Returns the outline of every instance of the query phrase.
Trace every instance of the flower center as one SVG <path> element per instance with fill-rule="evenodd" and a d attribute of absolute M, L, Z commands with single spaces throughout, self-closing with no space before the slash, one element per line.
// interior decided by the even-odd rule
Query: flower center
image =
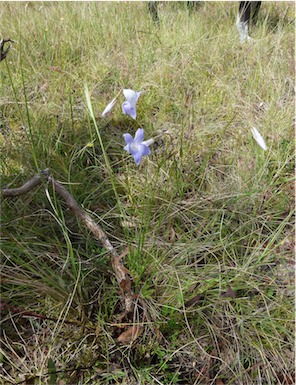
<path fill-rule="evenodd" d="M 134 142 L 130 144 L 130 146 L 131 150 L 136 152 L 139 151 L 140 147 L 140 145 L 138 143 Z"/>

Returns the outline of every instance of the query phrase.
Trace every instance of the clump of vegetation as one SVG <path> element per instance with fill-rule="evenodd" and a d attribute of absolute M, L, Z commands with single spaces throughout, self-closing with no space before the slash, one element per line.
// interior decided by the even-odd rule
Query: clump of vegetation
<path fill-rule="evenodd" d="M 18 187 L 46 168 L 102 230 L 121 260 L 127 279 L 119 281 L 111 263 L 110 250 L 75 216 L 46 178 L 34 189 L 23 195 L 2 199 L 1 282 L 1 384 L 142 384 L 211 384 L 215 385 L 292 384 L 294 380 L 294 285 L 293 260 L 294 238 L 294 8 L 292 3 L 278 2 L 263 4 L 257 25 L 252 28 L 253 42 L 241 45 L 235 26 L 237 4 L 206 2 L 191 14 L 179 4 L 159 4 L 160 24 L 154 25 L 145 3 L 76 2 L 72 3 L 7 2 L 1 5 L 1 38 L 12 40 L 10 49 L 0 66 L 0 111 L 1 179 L 2 189 Z M 137 112 L 127 90 L 143 91 L 136 102 Z M 129 313 L 123 298 L 133 299 Z M 128 104 L 122 110 L 123 88 Z"/>

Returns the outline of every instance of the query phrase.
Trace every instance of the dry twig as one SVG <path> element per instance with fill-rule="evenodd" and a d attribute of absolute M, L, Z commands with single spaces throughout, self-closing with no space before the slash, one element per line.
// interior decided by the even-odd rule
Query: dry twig
<path fill-rule="evenodd" d="M 48 169 L 41 171 L 41 173 L 34 176 L 20 187 L 18 188 L 8 188 L 2 189 L 2 197 L 13 197 L 28 193 L 31 190 L 42 184 L 43 181 L 48 181 L 56 192 L 65 202 L 68 206 L 83 223 L 92 233 L 96 239 L 100 241 L 103 246 L 110 252 L 112 267 L 124 298 L 125 312 L 131 312 L 133 309 L 133 301 L 134 295 L 131 289 L 131 279 L 129 271 L 122 263 L 122 259 L 124 255 L 119 255 L 109 240 L 102 228 L 83 210 L 72 196 L 63 185 L 62 185 L 51 176 L 49 174 L 49 170 Z"/>

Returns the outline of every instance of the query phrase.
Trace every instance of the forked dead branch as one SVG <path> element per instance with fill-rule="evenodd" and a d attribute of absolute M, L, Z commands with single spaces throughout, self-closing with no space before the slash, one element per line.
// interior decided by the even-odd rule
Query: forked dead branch
<path fill-rule="evenodd" d="M 18 188 L 6 188 L 2 189 L 2 196 L 5 198 L 19 196 L 25 194 L 45 182 L 48 182 L 59 196 L 64 200 L 67 205 L 71 210 L 91 232 L 96 239 L 101 243 L 103 247 L 107 249 L 111 256 L 111 262 L 114 273 L 121 291 L 122 296 L 124 300 L 124 310 L 126 314 L 133 312 L 133 307 L 135 295 L 133 293 L 131 287 L 131 282 L 132 282 L 129 270 L 123 265 L 122 260 L 126 253 L 119 255 L 109 240 L 102 228 L 81 208 L 77 202 L 62 184 L 57 181 L 49 174 L 49 170 L 45 169 L 31 178 L 20 187 Z"/>

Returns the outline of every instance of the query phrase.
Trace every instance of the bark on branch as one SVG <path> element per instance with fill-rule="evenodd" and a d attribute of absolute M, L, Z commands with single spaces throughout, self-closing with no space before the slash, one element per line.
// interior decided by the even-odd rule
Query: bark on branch
<path fill-rule="evenodd" d="M 124 255 L 119 255 L 109 240 L 106 234 L 101 227 L 92 219 L 90 215 L 83 210 L 65 187 L 49 175 L 49 170 L 47 169 L 34 176 L 20 187 L 18 188 L 6 188 L 2 189 L 2 196 L 6 198 L 9 197 L 14 197 L 28 193 L 31 190 L 42 184 L 43 182 L 47 181 L 61 198 L 64 200 L 67 205 L 90 231 L 91 231 L 95 238 L 101 243 L 103 247 L 107 249 L 111 256 L 111 261 L 112 267 L 124 298 L 126 312 L 131 312 L 133 307 L 133 299 L 134 295 L 131 289 L 131 279 L 129 271 L 123 264 L 121 261 Z"/>

